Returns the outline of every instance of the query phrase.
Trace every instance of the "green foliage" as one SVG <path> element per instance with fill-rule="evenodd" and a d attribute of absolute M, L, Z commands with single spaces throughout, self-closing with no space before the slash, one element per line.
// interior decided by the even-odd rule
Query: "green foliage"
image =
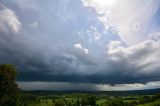
<path fill-rule="evenodd" d="M 59 99 L 55 101 L 55 106 L 64 106 L 65 104 L 63 100 Z"/>
<path fill-rule="evenodd" d="M 124 106 L 124 102 L 122 100 L 118 99 L 113 99 L 115 100 L 110 100 L 107 105 L 110 106 Z"/>
<path fill-rule="evenodd" d="M 3 106 L 14 106 L 16 105 L 18 100 L 17 101 L 18 93 L 18 88 L 16 82 L 15 84 L 16 76 L 16 69 L 14 65 L 7 64 L 4 64 L 0 65 L 0 105 Z"/>
<path fill-rule="evenodd" d="M 82 106 L 89 105 L 91 106 L 95 106 L 96 104 L 96 98 L 93 96 L 86 96 L 88 97 L 83 97 L 81 101 Z"/>
<path fill-rule="evenodd" d="M 80 106 L 80 101 L 78 97 L 76 104 L 78 106 Z"/>
<path fill-rule="evenodd" d="M 36 103 L 36 104 L 40 102 L 40 99 L 37 95 L 33 94 L 21 94 L 19 99 L 20 103 L 20 106 L 24 105 L 25 106 L 29 104 Z"/>
<path fill-rule="evenodd" d="M 21 95 L 21 99 L 23 99 L 22 104 L 19 106 L 160 106 L 160 100 L 158 95 L 152 96 L 137 96 L 137 98 L 135 101 L 134 97 L 130 96 L 130 97 L 121 96 L 123 97 L 114 97 L 103 98 L 99 98 L 96 96 L 89 95 L 81 96 L 70 96 L 66 97 L 65 95 L 59 95 L 54 96 L 54 94 L 50 95 L 42 95 L 44 96 L 33 94 L 35 93 L 24 93 L 22 94 Z M 149 97 L 155 101 L 146 101 Z M 139 102 L 142 98 L 145 103 L 141 103 Z M 133 98 L 133 100 L 131 99 L 127 99 L 129 98 Z M 68 93 L 67 95 L 69 95 Z"/>

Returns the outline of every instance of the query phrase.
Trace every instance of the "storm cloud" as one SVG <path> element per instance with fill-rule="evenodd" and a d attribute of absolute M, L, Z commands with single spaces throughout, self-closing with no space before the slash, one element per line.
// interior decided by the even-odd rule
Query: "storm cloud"
<path fill-rule="evenodd" d="M 145 35 L 136 35 L 135 39 L 140 36 L 144 38 L 136 43 L 129 44 L 124 40 L 124 36 L 120 35 L 116 26 L 108 24 L 108 28 L 106 30 L 106 23 L 99 18 L 100 17 L 106 16 L 106 14 L 99 13 L 99 11 L 91 5 L 86 6 L 83 0 L 66 0 L 62 1 L 56 0 L 41 1 L 35 0 L 14 0 L 12 1 L 7 0 L 3 1 L 0 1 L 0 63 L 3 64 L 7 63 L 11 64 L 15 64 L 18 70 L 18 75 L 17 82 L 46 82 L 47 84 L 52 82 L 67 83 L 78 83 L 89 84 L 136 84 L 134 83 L 142 84 L 160 80 L 160 55 L 159 28 L 160 24 L 152 26 L 152 30 L 142 33 L 135 33 L 138 34 L 147 34 Z M 156 6 L 153 16 L 154 18 L 150 19 L 149 24 L 152 20 L 159 22 L 157 16 L 160 13 Z M 84 87 L 84 89 L 89 89 L 94 88 L 93 85 Z M 154 26 L 158 27 L 157 29 L 153 30 Z M 155 0 L 152 0 L 152 6 Z M 146 24 L 145 22 L 145 27 L 149 28 Z M 123 21 L 128 25 L 127 21 Z M 97 89 L 97 85 L 93 90 Z M 129 37 L 131 35 L 124 35 Z M 138 0 L 136 0 L 137 4 Z"/>

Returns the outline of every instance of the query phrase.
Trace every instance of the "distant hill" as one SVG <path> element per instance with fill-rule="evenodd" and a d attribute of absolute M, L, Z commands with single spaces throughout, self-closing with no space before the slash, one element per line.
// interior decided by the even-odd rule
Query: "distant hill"
<path fill-rule="evenodd" d="M 47 95 L 54 94 L 58 95 L 73 94 L 90 94 L 99 95 L 114 96 L 120 96 L 135 95 L 149 95 L 160 94 L 160 88 L 156 89 L 152 89 L 144 90 L 140 90 L 124 91 L 85 91 L 77 90 L 79 91 L 75 90 L 71 90 L 59 91 L 52 91 L 42 90 L 26 91 L 22 91 L 25 93 L 32 93 L 40 95 L 44 95 L 49 94 Z"/>

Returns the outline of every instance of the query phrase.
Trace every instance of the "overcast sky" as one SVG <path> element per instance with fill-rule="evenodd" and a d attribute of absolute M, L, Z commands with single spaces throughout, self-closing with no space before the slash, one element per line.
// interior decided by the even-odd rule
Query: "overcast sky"
<path fill-rule="evenodd" d="M 44 0 L 0 0 L 0 64 L 10 63 L 11 64 L 15 64 L 18 70 L 18 75 L 17 82 L 22 89 L 29 90 L 130 90 L 141 89 L 160 88 L 160 9 L 160 0 Z"/>

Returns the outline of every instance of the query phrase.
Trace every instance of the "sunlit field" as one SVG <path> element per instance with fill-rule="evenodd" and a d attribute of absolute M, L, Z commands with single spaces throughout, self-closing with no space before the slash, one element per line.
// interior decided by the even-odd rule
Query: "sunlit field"
<path fill-rule="evenodd" d="M 23 95 L 24 97 L 29 98 L 27 103 L 26 101 L 26 105 L 29 106 L 159 106 L 160 104 L 160 95 L 147 95 L 144 93 L 148 91 L 141 91 L 143 92 L 143 96 L 142 94 L 138 95 L 134 92 L 131 96 L 131 91 L 129 96 L 128 93 L 129 92 L 122 92 L 120 95 L 122 96 L 118 96 L 115 91 L 114 94 L 115 95 L 106 95 L 108 94 L 107 92 L 103 92 L 103 94 L 99 92 L 82 92 L 76 93 L 76 91 L 68 93 L 67 91 L 60 94 L 57 92 L 52 92 L 48 93 L 46 92 L 42 92 L 38 91 L 40 92 L 25 92 Z M 33 95 L 34 94 L 36 95 Z"/>

